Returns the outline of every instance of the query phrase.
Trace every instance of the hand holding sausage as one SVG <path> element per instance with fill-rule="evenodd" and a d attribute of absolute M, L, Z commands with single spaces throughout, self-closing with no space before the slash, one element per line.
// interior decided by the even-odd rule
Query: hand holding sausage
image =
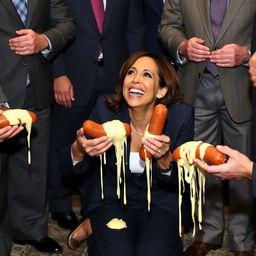
<path fill-rule="evenodd" d="M 149 125 L 148 130 L 149 133 L 153 135 L 161 135 L 164 127 L 168 112 L 168 111 L 165 105 L 161 104 L 159 104 L 154 107 L 154 108 Z M 154 156 L 155 154 L 153 153 L 160 153 L 159 150 L 161 151 L 160 146 L 160 144 L 158 144 L 159 148 L 157 149 L 156 150 L 157 145 L 155 143 L 155 149 L 153 145 L 153 149 L 151 146 L 151 150 L 145 152 L 146 149 L 147 148 L 142 145 L 139 153 L 142 160 L 145 160 L 147 156 L 148 159 L 152 158 L 152 152 Z M 168 139 L 165 138 L 164 140 L 166 140 L 168 145 Z"/>
<path fill-rule="evenodd" d="M 218 165 L 212 165 L 210 166 L 204 162 L 198 159 L 195 159 L 194 162 L 200 167 L 210 174 L 214 175 L 224 180 L 227 179 L 234 179 L 238 180 L 246 178 L 252 178 L 253 163 L 248 157 L 241 153 L 228 147 L 229 146 L 217 146 L 217 150 L 218 150 L 224 154 L 228 155 L 229 157 L 228 161 L 226 163 Z"/>
<path fill-rule="evenodd" d="M 105 136 L 99 137 L 100 138 L 87 139 L 84 135 L 84 130 L 82 127 L 81 129 L 77 131 L 77 138 L 75 142 L 73 143 L 72 147 L 72 151 L 74 159 L 75 160 L 80 161 L 84 156 L 85 155 L 95 156 L 99 156 L 106 152 L 112 145 L 112 139 Z"/>

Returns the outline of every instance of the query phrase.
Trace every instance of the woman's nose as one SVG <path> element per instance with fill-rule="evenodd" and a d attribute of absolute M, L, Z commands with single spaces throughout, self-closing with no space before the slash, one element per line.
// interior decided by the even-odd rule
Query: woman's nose
<path fill-rule="evenodd" d="M 136 83 L 138 83 L 140 80 L 139 74 L 135 74 L 133 78 L 133 82 Z"/>

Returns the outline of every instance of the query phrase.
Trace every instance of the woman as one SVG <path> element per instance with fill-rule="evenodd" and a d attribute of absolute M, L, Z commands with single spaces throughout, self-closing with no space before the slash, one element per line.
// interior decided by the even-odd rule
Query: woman
<path fill-rule="evenodd" d="M 182 99 L 179 89 L 175 71 L 169 63 L 149 52 L 139 52 L 132 55 L 123 65 L 119 74 L 114 95 L 99 99 L 89 119 L 101 124 L 108 121 L 115 120 L 130 123 L 132 130 L 131 134 L 128 138 L 126 168 L 127 205 L 123 206 L 122 199 L 118 200 L 116 194 L 116 177 L 115 152 L 111 139 L 106 137 L 96 138 L 85 138 L 82 129 L 77 132 L 77 139 L 72 146 L 73 161 L 79 161 L 75 168 L 78 173 L 84 172 L 87 180 L 86 193 L 86 214 L 90 218 L 97 249 L 103 256 L 116 256 L 125 255 L 129 256 L 156 255 L 170 256 L 182 255 L 182 241 L 179 236 L 178 227 L 177 167 L 172 161 L 172 152 L 176 147 L 193 138 L 193 109 L 186 104 L 181 103 Z M 143 143 L 144 148 L 153 156 L 152 165 L 151 209 L 149 213 L 147 206 L 147 188 L 144 162 L 140 160 L 138 153 L 142 144 L 142 137 L 150 120 L 154 106 L 158 103 L 162 103 L 168 107 L 168 115 L 163 134 L 154 138 L 147 138 Z M 101 199 L 100 178 L 100 160 L 98 156 L 102 155 L 106 151 L 107 161 L 103 171 L 104 193 L 104 200 Z M 127 228 L 116 230 L 110 229 L 105 225 L 114 217 L 125 221 Z"/>

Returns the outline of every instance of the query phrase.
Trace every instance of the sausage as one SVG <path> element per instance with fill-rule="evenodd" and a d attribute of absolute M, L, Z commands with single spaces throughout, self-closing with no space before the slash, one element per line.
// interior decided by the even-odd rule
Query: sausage
<path fill-rule="evenodd" d="M 5 115 L 1 114 L 0 117 L 0 128 L 2 128 L 10 125 L 10 123 L 8 119 L 7 119 Z M 35 123 L 37 119 L 37 115 L 33 112 L 32 111 L 28 111 L 28 112 L 32 119 L 32 123 Z M 18 118 L 18 115 L 17 118 L 19 121 L 20 122 L 15 125 L 18 125 L 23 124 L 21 119 Z M 5 111 L 11 111 L 15 113 L 15 109 L 12 109 L 8 110 Z M 16 109 L 19 111 L 20 111 L 20 109 Z M 3 114 L 5 112 L 4 110 Z M 23 110 L 26 111 L 28 110 Z"/>
<path fill-rule="evenodd" d="M 108 136 L 107 135 L 104 129 L 102 124 L 99 124 L 91 120 L 86 120 L 83 124 L 82 126 L 84 133 L 92 137 L 97 138 L 104 136 Z M 123 123 L 126 132 L 126 136 L 129 136 L 131 133 L 131 128 L 129 124 L 127 123 Z"/>
<path fill-rule="evenodd" d="M 165 124 L 168 112 L 168 110 L 166 106 L 162 104 L 159 104 L 154 107 L 150 122 L 148 128 L 148 132 L 153 135 L 161 135 Z M 145 161 L 146 157 L 150 159 L 152 156 L 151 154 L 145 151 L 143 146 L 142 144 L 139 154 L 141 159 Z"/>
<path fill-rule="evenodd" d="M 216 165 L 222 164 L 226 162 L 228 157 L 223 153 L 217 150 L 217 148 L 211 145 L 206 148 L 205 154 L 203 159 L 200 160 L 202 160 L 209 164 Z M 177 147 L 173 152 L 173 159 L 174 161 L 178 161 L 180 158 L 180 154 L 179 147 Z M 196 149 L 196 158 L 200 159 L 200 147 L 203 143 L 203 142 L 199 144 Z"/>

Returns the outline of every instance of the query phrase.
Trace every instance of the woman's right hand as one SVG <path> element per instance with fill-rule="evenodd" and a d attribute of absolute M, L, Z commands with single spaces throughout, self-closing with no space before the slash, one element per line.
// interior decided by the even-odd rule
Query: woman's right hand
<path fill-rule="evenodd" d="M 80 160 L 85 156 L 83 155 L 88 155 L 93 157 L 95 156 L 99 156 L 106 152 L 113 144 L 112 139 L 105 136 L 99 138 L 87 139 L 84 135 L 83 128 L 81 128 L 81 129 L 77 131 L 77 137 L 76 141 L 72 144 L 72 149 L 74 160 Z"/>

